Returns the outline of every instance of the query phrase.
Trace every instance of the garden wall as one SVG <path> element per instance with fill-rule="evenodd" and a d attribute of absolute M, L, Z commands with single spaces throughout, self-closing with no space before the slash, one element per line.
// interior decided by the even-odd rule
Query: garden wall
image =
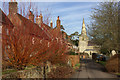
<path fill-rule="evenodd" d="M 71 64 L 72 67 L 79 63 L 79 55 L 70 55 L 69 54 L 68 59 L 70 63 L 68 64 Z"/>
<path fill-rule="evenodd" d="M 116 54 L 110 58 L 107 62 L 106 64 L 106 68 L 108 72 L 120 72 L 120 54 Z"/>
<path fill-rule="evenodd" d="M 15 72 L 10 73 L 8 74 L 2 75 L 2 78 L 43 78 L 43 73 L 44 69 L 42 65 L 41 67 L 38 67 L 30 68 L 26 70 L 22 70 Z M 46 74 L 49 72 L 51 72 L 51 68 L 52 69 L 56 68 L 55 65 L 51 65 L 51 63 L 49 62 L 47 62 L 46 66 L 46 70 L 45 68 L 46 72 L 45 70 Z"/>
<path fill-rule="evenodd" d="M 43 71 L 39 68 L 36 68 L 28 70 L 23 70 L 15 72 L 8 74 L 2 76 L 2 78 L 42 78 L 42 72 L 40 71 Z"/>

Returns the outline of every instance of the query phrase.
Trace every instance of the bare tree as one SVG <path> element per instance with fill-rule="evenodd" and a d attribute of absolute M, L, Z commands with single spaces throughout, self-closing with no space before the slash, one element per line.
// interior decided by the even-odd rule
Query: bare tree
<path fill-rule="evenodd" d="M 93 41 L 97 44 L 101 46 L 101 49 L 102 53 L 108 53 L 106 52 L 110 53 L 110 51 L 114 49 L 114 50 L 118 51 L 119 50 L 118 45 L 118 39 L 119 41 L 118 32 L 118 6 L 117 2 L 101 2 L 103 3 L 99 3 L 99 4 L 95 9 L 94 7 L 93 12 L 91 16 L 92 22 L 91 20 L 91 25 L 88 27 L 90 31 L 89 32 L 90 36 L 91 36 Z"/>

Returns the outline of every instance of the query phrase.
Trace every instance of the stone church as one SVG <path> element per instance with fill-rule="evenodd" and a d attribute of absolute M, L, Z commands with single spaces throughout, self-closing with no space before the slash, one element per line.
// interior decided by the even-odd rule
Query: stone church
<path fill-rule="evenodd" d="M 92 53 L 99 53 L 98 50 L 98 46 L 94 44 L 94 43 L 90 41 L 88 36 L 87 33 L 85 24 L 84 19 L 83 17 L 82 29 L 81 33 L 79 37 L 79 46 L 78 44 L 79 52 L 82 53 L 87 53 L 89 57 L 92 57 Z"/>

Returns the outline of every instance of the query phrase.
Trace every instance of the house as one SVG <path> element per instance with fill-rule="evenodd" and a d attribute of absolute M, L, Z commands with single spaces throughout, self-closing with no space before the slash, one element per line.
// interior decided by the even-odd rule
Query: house
<path fill-rule="evenodd" d="M 17 4 L 17 2 L 9 2 L 9 13 L 8 17 L 15 27 L 16 28 L 20 27 L 18 28 L 21 29 L 23 34 L 29 34 L 33 36 L 37 37 L 41 39 L 47 40 L 51 40 L 52 39 L 50 34 L 41 27 L 36 23 L 34 21 L 34 16 L 32 12 L 33 11 L 29 11 L 29 19 L 26 18 L 21 15 L 22 14 L 17 13 L 18 9 Z"/>
<path fill-rule="evenodd" d="M 36 23 L 34 20 L 34 15 L 32 11 L 29 11 L 29 16 L 28 14 L 29 18 L 28 19 L 22 16 L 21 14 L 17 13 L 18 11 L 17 2 L 9 2 L 9 12 L 8 16 L 4 15 L 9 19 L 9 23 L 13 26 L 11 30 L 14 32 L 18 29 L 18 31 L 21 33 L 17 35 L 19 36 L 20 35 L 29 35 L 31 36 L 30 40 L 31 40 L 30 42 L 34 44 L 35 40 L 39 39 L 41 43 L 41 41 L 43 41 L 47 43 L 48 43 L 48 47 L 49 46 L 49 42 L 50 42 L 55 39 L 58 43 L 59 40 L 61 43 L 64 43 L 65 39 L 63 37 L 60 26 L 61 26 L 61 22 L 59 18 L 59 15 L 57 21 L 56 20 L 57 26 L 58 27 L 53 28 L 53 24 L 51 20 L 50 26 L 46 25 L 43 21 L 43 17 L 41 13 L 39 17 L 36 17 Z"/>
<path fill-rule="evenodd" d="M 1 9 L 0 10 L 0 15 L 1 13 L 0 18 L 0 26 L 1 30 L 0 37 L 0 42 L 2 43 L 0 43 L 2 46 L 2 54 L 6 53 L 5 52 L 5 48 L 6 50 L 9 46 L 7 42 L 7 37 L 8 39 L 9 35 L 14 27 L 14 26 L 9 19 Z M 3 57 L 4 59 L 4 55 L 2 55 Z"/>

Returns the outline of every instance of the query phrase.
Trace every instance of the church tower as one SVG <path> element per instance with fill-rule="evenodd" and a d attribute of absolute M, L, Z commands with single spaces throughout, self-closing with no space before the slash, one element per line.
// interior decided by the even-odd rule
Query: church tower
<path fill-rule="evenodd" d="M 84 18 L 83 19 L 82 28 L 81 35 L 79 37 L 79 44 L 78 49 L 79 47 L 79 52 L 83 53 L 87 48 L 88 44 L 88 42 L 89 38 L 88 38 L 85 25 Z"/>

